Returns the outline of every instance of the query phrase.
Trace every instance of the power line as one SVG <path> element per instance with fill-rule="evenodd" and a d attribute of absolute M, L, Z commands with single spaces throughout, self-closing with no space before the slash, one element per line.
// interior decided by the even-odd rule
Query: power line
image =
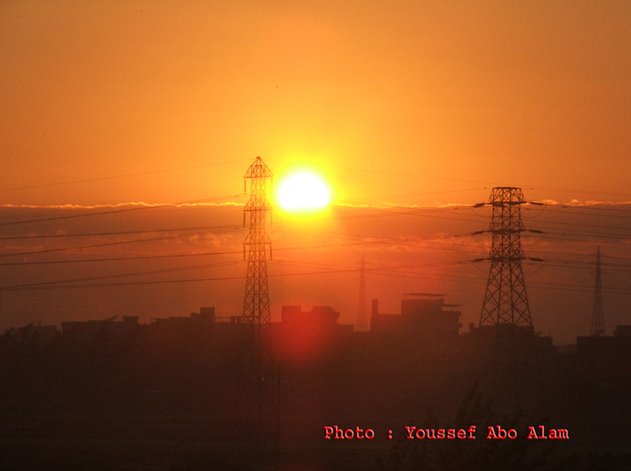
<path fill-rule="evenodd" d="M 145 255 L 117 257 L 78 259 L 73 259 L 45 261 L 11 262 L 0 262 L 0 266 L 18 266 L 41 265 L 67 264 L 84 263 L 110 262 L 115 261 L 127 261 L 151 259 L 182 258 L 189 257 L 239 254 L 243 252 L 239 250 L 237 251 L 205 252 L 194 253 L 174 254 Z"/>
<path fill-rule="evenodd" d="M 433 213 L 444 211 L 442 209 L 434 208 L 411 208 L 405 211 L 391 208 L 380 209 L 381 213 L 353 216 L 346 216 L 345 219 L 357 219 L 381 217 L 390 217 L 398 215 L 424 217 L 457 221 L 478 223 L 477 220 L 465 217 L 451 213 L 450 215 L 440 215 L 418 214 L 430 212 Z M 560 232 L 545 231 L 549 233 L 565 236 L 570 235 L 595 237 L 593 238 L 625 239 L 631 236 L 618 233 L 610 232 L 600 232 L 580 231 L 570 232 L 566 231 Z M 542 224 L 555 227 L 566 225 L 583 227 L 588 226 L 602 228 L 616 229 L 630 232 L 631 228 L 620 226 L 613 226 L 605 224 L 587 224 L 557 221 L 537 221 Z M 454 207 L 455 211 L 461 207 Z M 582 239 L 586 241 L 592 239 Z"/>
<path fill-rule="evenodd" d="M 49 285 L 33 286 L 17 285 L 10 288 L 2 288 L 3 291 L 32 291 L 39 290 L 62 289 L 100 288 L 111 287 L 134 286 L 169 284 L 174 284 L 196 282 L 215 281 L 244 280 L 246 276 L 225 276 L 223 277 L 191 278 L 187 279 L 162 280 L 107 283 L 99 283 L 64 285 Z M 366 270 L 378 275 L 411 277 L 425 279 L 432 279 L 440 281 L 449 281 L 467 284 L 486 284 L 481 278 L 452 275 L 432 275 L 424 273 L 407 271 L 402 272 L 383 270 L 378 267 L 366 269 Z M 593 287 L 566 283 L 541 284 L 543 283 L 529 283 L 530 288 L 582 292 L 591 292 Z M 336 274 L 356 273 L 360 270 L 356 268 L 343 268 L 317 271 L 276 274 L 269 274 L 269 277 L 283 277 Z M 631 290 L 619 288 L 602 288 L 606 292 L 620 294 L 631 295 Z"/>
<path fill-rule="evenodd" d="M 169 254 L 121 257 L 113 257 L 93 259 L 69 259 L 65 260 L 16 262 L 1 262 L 0 266 L 19 266 L 42 265 L 67 264 L 104 262 L 117 261 L 128 261 L 148 259 L 186 258 L 193 257 L 223 255 L 240 254 L 242 250 L 234 251 L 206 252 L 176 254 Z M 275 251 L 290 250 L 302 250 L 326 248 L 371 244 L 377 244 L 380 242 L 352 242 L 354 243 L 332 244 L 313 246 L 287 247 L 282 247 L 275 249 Z M 469 252 L 473 254 L 478 252 Z"/>
<path fill-rule="evenodd" d="M 577 269 L 593 271 L 595 267 L 580 266 L 576 266 L 574 262 L 568 262 L 550 263 L 546 261 L 543 264 L 543 266 L 563 269 L 569 269 L 573 270 Z M 631 274 L 631 267 L 629 269 L 611 268 L 607 268 L 607 272 L 614 272 Z M 541 263 L 537 263 L 536 266 L 541 266 Z M 607 267 L 607 265 L 603 263 L 603 267 Z M 530 263 L 527 265 L 531 265 Z"/>
<path fill-rule="evenodd" d="M 631 198 L 631 194 L 627 193 L 607 191 L 592 190 L 581 188 L 582 189 L 564 188 L 540 187 L 538 188 L 528 188 L 529 190 L 536 191 L 551 191 L 556 192 L 579 193 L 587 193 L 596 194 L 617 196 L 621 196 Z"/>
<path fill-rule="evenodd" d="M 112 262 L 110 261 L 128 261 L 150 259 L 181 258 L 191 257 L 220 255 L 241 254 L 242 250 L 236 251 L 222 251 L 175 254 L 145 255 L 118 257 L 97 258 L 85 259 L 73 259 L 46 261 L 10 262 L 0 262 L 0 266 L 17 266 L 40 265 L 60 264 L 81 263 Z M 284 247 L 276 248 L 275 251 L 284 250 L 302 250 L 328 248 L 335 247 L 359 245 L 374 243 L 379 242 L 351 242 L 349 243 L 325 244 L 306 246 Z M 144 241 L 149 239 L 140 239 Z"/>
<path fill-rule="evenodd" d="M 169 232 L 179 230 L 183 231 L 188 230 L 204 230 L 208 227 L 200 227 L 197 228 L 161 229 L 141 231 L 128 231 L 92 233 L 70 234 L 39 235 L 19 236 L 8 236 L 0 237 L 0 240 L 23 240 L 43 238 L 61 238 L 68 237 L 99 236 L 131 234 L 138 233 Z M 405 212 L 389 209 L 381 210 L 375 214 L 350 216 L 339 217 L 341 219 L 382 217 L 398 215 L 413 216 L 422 216 L 443 219 L 450 219 L 460 221 L 477 222 L 469 218 L 463 218 L 459 215 L 445 216 L 418 214 L 418 212 L 442 212 L 438 209 L 424 208 L 416 208 Z M 619 239 L 624 237 L 619 234 L 607 232 L 565 232 L 561 233 L 549 232 L 548 233 L 564 236 L 563 239 L 567 239 L 567 235 L 587 235 L 595 237 L 601 237 Z M 115 210 L 115 212 L 143 209 L 144 208 L 127 208 L 119 210 Z M 113 212 L 107 211 L 108 212 L 93 213 L 90 215 L 103 214 L 110 214 Z M 555 225 L 554 222 L 539 221 L 542 223 Z M 62 218 L 80 216 L 84 215 L 71 215 L 69 216 L 62 216 Z M 580 225 L 572 223 L 560 223 L 557 224 Z M 152 206 L 145 209 L 155 208 L 157 206 Z M 617 228 L 623 229 L 621 226 Z M 44 218 L 48 220 L 51 218 Z M 602 225 L 597 227 L 603 227 Z"/>
<path fill-rule="evenodd" d="M 24 240 L 37 239 L 60 238 L 89 237 L 99 237 L 125 235 L 138 234 L 149 234 L 154 233 L 177 232 L 208 231 L 225 229 L 228 230 L 240 229 L 242 226 L 234 225 L 225 225 L 223 226 L 206 226 L 175 228 L 165 228 L 146 230 L 134 230 L 126 231 L 104 232 L 80 233 L 52 234 L 13 236 L 1 236 L 0 240 Z"/>
<path fill-rule="evenodd" d="M 194 254 L 170 254 L 121 257 L 115 257 L 92 259 L 85 259 L 25 262 L 16 262 L 0 263 L 5 266 L 50 264 L 63 263 L 80 263 L 148 259 L 173 258 L 196 256 L 231 254 L 241 253 L 239 251 L 225 251 L 223 252 L 205 252 Z M 401 244 L 413 244 L 427 247 L 430 241 L 434 241 L 431 245 L 431 249 L 437 249 L 436 237 L 424 240 L 379 237 L 367 236 L 374 240 L 343 244 L 323 244 L 318 246 L 294 247 L 279 248 L 278 250 L 285 250 L 315 248 L 338 247 L 348 245 L 363 245 L 369 243 L 380 243 L 377 241 L 391 241 Z M 24 255 L 36 253 L 46 253 L 53 251 L 87 248 L 93 246 L 85 246 L 81 247 L 73 247 L 15 254 L 10 255 Z M 443 244 L 442 250 L 453 250 L 453 247 L 460 247 L 471 248 L 466 244 L 452 244 Z M 155 240 L 160 238 L 142 239 L 110 243 L 114 245 Z M 416 208 L 410 211 L 419 212 L 437 212 L 441 210 L 428 208 L 422 209 Z M 386 213 L 373 214 L 366 217 L 377 217 L 381 215 L 389 215 L 393 210 L 382 210 Z M 137 231 L 139 233 L 162 231 L 172 231 L 170 229 L 150 231 Z M 402 213 L 395 210 L 394 213 L 421 216 L 410 212 Z M 459 215 L 449 219 L 463 220 Z M 119 276 L 132 276 L 127 274 L 111 275 L 112 277 Z M 587 254 L 574 253 L 570 255 L 587 256 Z M 608 257 L 618 259 L 628 259 L 628 257 Z M 547 251 L 543 253 L 562 253 L 564 252 Z M 195 230 L 204 228 L 180 228 Z M 359 235 L 350 237 L 367 237 Z M 120 231 L 132 233 L 136 231 Z M 344 237 L 350 236 L 344 233 Z M 112 233 L 101 233 L 112 235 Z M 99 233 L 92 233 L 93 236 Z M 101 247 L 101 244 L 94 244 Z M 454 236 L 442 237 L 449 238 Z"/>
<path fill-rule="evenodd" d="M 88 245 L 68 247 L 62 247 L 26 252 L 20 252 L 5 254 L 0 254 L 0 257 L 24 256 L 27 255 L 35 255 L 48 253 L 61 252 L 73 250 L 78 250 L 92 248 L 96 248 L 112 246 L 123 245 L 156 241 L 172 239 L 179 236 L 167 236 L 165 237 L 158 237 L 133 239 L 122 241 L 101 243 Z"/>
<path fill-rule="evenodd" d="M 494 183 L 487 181 L 454 178 L 452 177 L 443 177 L 431 175 L 423 174 L 414 174 L 402 172 L 398 172 L 386 170 L 367 169 L 357 168 L 347 169 L 356 172 L 362 172 L 384 174 L 407 177 L 416 178 L 428 179 L 433 180 L 440 180 L 462 182 L 475 184 L 490 185 Z"/>
<path fill-rule="evenodd" d="M 182 202 L 153 205 L 145 205 L 138 207 L 126 208 L 95 212 L 76 214 L 61 216 L 56 216 L 16 221 L 2 222 L 1 221 L 0 226 L 11 226 L 34 223 L 61 220 L 116 214 L 130 212 L 180 206 L 190 204 L 206 203 L 223 199 L 240 197 L 240 195 L 228 195 L 217 197 L 204 199 L 184 201 Z"/>
<path fill-rule="evenodd" d="M 457 238 L 454 236 L 430 237 L 422 239 L 415 239 L 379 236 L 381 237 L 326 232 L 319 231 L 318 234 L 355 239 L 367 237 L 371 240 L 364 240 L 357 242 L 346 243 L 324 244 L 317 245 L 279 248 L 278 250 L 285 250 L 319 248 L 326 248 L 342 246 L 385 243 L 392 243 L 430 248 L 434 250 L 445 250 L 450 251 L 457 247 L 469 250 L 459 250 L 459 252 L 477 254 L 478 250 L 466 243 L 459 243 L 453 242 L 445 243 L 437 242 L 442 239 L 448 240 Z M 0 266 L 18 266 L 41 265 L 108 262 L 115 261 L 124 261 L 150 259 L 175 258 L 235 254 L 241 251 L 214 251 L 210 252 L 186 253 L 151 255 L 145 255 L 114 257 L 33 261 L 7 262 L 0 262 Z M 536 253 L 545 253 L 586 257 L 590 255 L 574 252 L 563 252 L 538 249 Z M 607 258 L 631 260 L 631 257 L 613 256 Z M 69 247 L 68 250 L 82 247 Z M 149 240 L 144 237 L 141 241 Z"/>
<path fill-rule="evenodd" d="M 0 266 L 20 266 L 102 262 L 137 260 L 204 256 L 225 255 L 239 253 L 239 251 L 214 251 L 208 252 L 177 254 L 144 255 L 121 257 L 55 260 L 10 262 L 1 262 Z M 351 243 L 324 244 L 313 246 L 292 247 L 278 248 L 283 250 L 337 247 L 341 246 L 369 244 L 391 242 L 408 245 L 413 244 L 417 246 L 450 251 L 457 247 L 461 247 L 470 250 L 459 250 L 459 252 L 472 253 L 479 253 L 465 243 L 438 243 L 436 236 L 424 240 L 414 239 L 406 239 L 390 237 L 370 237 L 371 240 Z M 45 251 L 21 252 L 19 255 L 65 250 L 85 248 L 104 245 L 102 244 L 93 244 L 93 246 L 72 247 L 57 249 L 49 249 Z M 588 256 L 588 254 L 542 250 L 537 250 L 538 253 L 544 253 L 579 256 Z M 365 236 L 344 234 L 333 234 L 347 238 L 360 238 Z M 121 241 L 107 244 L 131 243 L 135 241 Z M 155 240 L 156 238 L 149 239 L 144 238 L 136 241 L 141 242 Z M 448 239 L 453 236 L 445 236 L 438 239 Z M 608 257 L 612 258 L 629 259 L 624 257 Z M 625 263 L 616 265 L 624 267 Z M 212 226 L 221 228 L 223 226 Z M 326 234 L 330 236 L 331 232 Z"/>
<path fill-rule="evenodd" d="M 542 211 L 546 213 L 550 212 L 575 215 L 576 214 L 602 217 L 631 218 L 631 209 L 610 208 L 594 206 L 587 206 L 589 207 L 582 206 L 560 205 L 541 204 L 543 205 Z M 622 213 L 622 215 L 618 214 L 602 214 L 608 212 Z M 535 208 L 526 207 L 525 210 L 531 211 Z M 625 203 L 626 207 L 630 205 Z"/>
<path fill-rule="evenodd" d="M 605 233 L 591 233 L 569 232 L 571 231 L 563 232 L 545 231 L 546 239 L 552 239 L 565 241 L 582 242 L 592 242 L 596 240 L 613 241 L 610 243 L 620 243 L 630 238 L 629 236 L 625 236 Z M 523 237 L 532 239 L 533 237 L 527 235 Z"/>
<path fill-rule="evenodd" d="M 124 277 L 153 275 L 158 274 L 185 271 L 203 269 L 220 266 L 224 266 L 239 263 L 239 261 L 230 261 L 228 262 L 224 262 L 212 264 L 204 264 L 165 269 L 123 273 L 108 275 L 104 275 L 71 279 L 61 280 L 5 286 L 0 289 L 5 290 L 11 290 L 11 289 L 49 286 L 67 283 L 74 283 L 78 282 L 120 278 Z"/>
<path fill-rule="evenodd" d="M 222 277 L 213 277 L 203 278 L 181 279 L 146 281 L 109 283 L 82 284 L 78 285 L 53 285 L 33 286 L 31 287 L 18 285 L 10 288 L 2 288 L 3 291 L 29 291 L 33 290 L 64 289 L 93 288 L 126 286 L 149 285 L 198 282 L 213 281 L 240 280 L 245 280 L 246 276 L 226 276 Z M 352 269 L 348 270 L 334 270 L 310 272 L 289 273 L 281 274 L 269 274 L 268 277 L 287 277 L 313 275 L 340 273 L 357 272 L 359 269 Z"/>
<path fill-rule="evenodd" d="M 591 227 L 603 228 L 620 230 L 627 231 L 631 230 L 631 228 L 622 226 L 616 226 L 605 224 L 593 224 L 579 223 L 563 221 L 554 221 L 538 220 L 536 224 L 543 224 L 557 226 L 561 225 L 566 226 Z M 589 231 L 581 231 L 579 232 L 589 233 Z"/>

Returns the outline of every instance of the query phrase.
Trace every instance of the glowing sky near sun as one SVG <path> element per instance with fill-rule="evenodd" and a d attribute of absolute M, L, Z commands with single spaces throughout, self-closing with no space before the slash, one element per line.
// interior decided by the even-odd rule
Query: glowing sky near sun
<path fill-rule="evenodd" d="M 0 5 L 0 104 L 1 197 L 5 203 L 111 203 L 129 201 L 178 201 L 238 193 L 241 175 L 253 157 L 261 155 L 274 171 L 293 162 L 315 163 L 326 171 L 339 201 L 366 202 L 428 203 L 478 200 L 492 184 L 508 184 L 529 187 L 533 198 L 630 200 L 627 177 L 631 172 L 631 105 L 631 2 L 508 2 L 380 1 L 228 2 L 164 1 L 92 2 L 67 0 L 4 2 Z M 41 185 L 68 181 L 83 182 L 50 187 Z"/>

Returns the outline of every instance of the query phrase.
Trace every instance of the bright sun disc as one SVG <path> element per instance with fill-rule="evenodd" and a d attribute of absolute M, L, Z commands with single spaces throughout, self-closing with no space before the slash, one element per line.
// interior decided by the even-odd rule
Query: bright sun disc
<path fill-rule="evenodd" d="M 277 195 L 278 201 L 282 209 L 292 212 L 305 212 L 323 209 L 329 205 L 330 201 L 330 191 L 328 186 L 323 179 L 311 172 L 299 172 L 288 175 L 280 184 Z"/>

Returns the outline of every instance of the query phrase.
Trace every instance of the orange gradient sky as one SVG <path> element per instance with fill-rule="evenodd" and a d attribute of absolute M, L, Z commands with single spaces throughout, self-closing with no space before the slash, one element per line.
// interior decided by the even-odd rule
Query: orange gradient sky
<path fill-rule="evenodd" d="M 487 186 L 501 183 L 526 187 L 531 198 L 631 200 L 629 187 L 631 135 L 631 2 L 485 1 L 299 1 L 24 1 L 0 3 L 0 106 L 1 202 L 38 204 L 182 201 L 240 192 L 242 175 L 254 156 L 261 155 L 277 175 L 295 164 L 311 164 L 332 182 L 336 202 L 402 203 L 471 202 L 488 196 Z"/>

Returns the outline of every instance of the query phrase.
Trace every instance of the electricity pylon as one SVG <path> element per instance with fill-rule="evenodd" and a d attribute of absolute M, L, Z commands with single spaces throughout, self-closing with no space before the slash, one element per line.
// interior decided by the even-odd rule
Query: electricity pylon
<path fill-rule="evenodd" d="M 273 174 L 260 157 L 256 158 L 244 175 L 244 190 L 247 191 L 247 182 L 250 181 L 250 197 L 244 208 L 243 222 L 244 226 L 248 222 L 248 233 L 243 242 L 244 257 L 247 261 L 247 271 L 241 323 L 239 382 L 238 387 L 244 446 L 243 457 L 251 468 L 261 460 L 264 433 L 265 377 L 263 361 L 263 341 L 262 334 L 263 326 L 270 323 L 270 310 L 267 268 L 267 252 L 271 253 L 271 241 L 265 230 L 267 213 L 272 208 L 267 199 L 266 182 Z"/>
<path fill-rule="evenodd" d="M 244 176 L 244 185 L 247 190 L 247 180 L 250 179 L 250 197 L 244 209 L 244 225 L 249 214 L 249 231 L 243 243 L 245 257 L 247 251 L 247 275 L 243 308 L 243 323 L 257 326 L 258 331 L 261 325 L 268 323 L 270 319 L 269 292 L 267 270 L 267 249 L 271 253 L 271 241 L 265 230 L 267 212 L 272 209 L 267 199 L 266 186 L 267 179 L 272 177 L 272 172 L 259 156 L 258 156 L 248 169 Z"/>
<path fill-rule="evenodd" d="M 492 235 L 491 249 L 489 258 L 491 262 L 488 279 L 480 320 L 480 326 L 490 325 L 494 326 L 507 325 L 526 328 L 531 331 L 533 327 L 521 261 L 525 258 L 522 250 L 520 234 L 524 230 L 520 208 L 525 202 L 521 189 L 514 187 L 494 187 L 488 204 L 492 206 L 492 213 L 489 231 Z"/>

